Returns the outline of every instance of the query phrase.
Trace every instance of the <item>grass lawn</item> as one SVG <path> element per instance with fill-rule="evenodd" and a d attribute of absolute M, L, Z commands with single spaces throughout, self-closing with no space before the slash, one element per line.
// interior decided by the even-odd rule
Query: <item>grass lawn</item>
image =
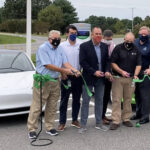
<path fill-rule="evenodd" d="M 36 54 L 32 54 L 31 57 L 31 59 L 35 66 L 36 66 Z"/>
<path fill-rule="evenodd" d="M 26 43 L 26 38 L 24 37 L 11 36 L 7 35 L 0 35 L 0 44 L 19 44 Z M 32 42 L 35 42 L 35 40 L 32 40 Z"/>

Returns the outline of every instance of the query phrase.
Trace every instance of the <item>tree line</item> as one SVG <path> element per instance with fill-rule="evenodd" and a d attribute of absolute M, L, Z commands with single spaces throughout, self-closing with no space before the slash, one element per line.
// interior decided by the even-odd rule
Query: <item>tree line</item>
<path fill-rule="evenodd" d="M 65 28 L 68 24 L 80 22 L 91 23 L 92 27 L 96 26 L 100 26 L 103 30 L 107 29 L 111 29 L 114 33 L 119 34 L 123 34 L 127 32 L 127 31 L 131 31 L 132 25 L 132 20 L 126 19 L 120 19 L 111 17 L 99 16 L 90 15 L 87 19 L 80 21 L 78 17 L 77 18 L 77 14 L 76 10 L 70 2 L 66 0 L 53 0 L 53 2 L 50 0 L 32 0 L 32 32 L 35 33 L 39 34 L 41 33 L 45 33 L 52 29 L 55 29 L 59 30 L 63 33 L 65 32 Z M 25 33 L 26 31 L 26 0 L 6 0 L 3 7 L 1 8 L 0 9 L 0 31 L 5 32 L 12 32 Z M 137 16 L 138 17 L 134 17 L 133 22 L 134 32 L 137 36 L 138 32 L 138 30 L 142 25 L 150 26 L 150 17 L 148 16 L 143 19 L 142 18 Z"/>

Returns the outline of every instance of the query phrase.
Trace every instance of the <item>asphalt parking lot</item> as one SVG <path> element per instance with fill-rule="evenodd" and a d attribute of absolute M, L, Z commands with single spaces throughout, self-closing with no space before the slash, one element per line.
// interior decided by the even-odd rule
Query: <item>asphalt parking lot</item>
<path fill-rule="evenodd" d="M 46 134 L 44 127 L 40 137 L 43 138 L 49 138 L 53 140 L 53 144 L 43 147 L 34 147 L 30 145 L 31 140 L 28 139 L 28 133 L 26 127 L 27 115 L 16 116 L 10 117 L 0 118 L 0 150 L 56 150 L 149 150 L 150 148 L 149 136 L 150 134 L 150 124 L 147 124 L 140 127 L 139 128 L 135 127 L 135 121 L 133 121 L 134 125 L 134 127 L 132 128 L 128 128 L 122 125 L 121 126 L 118 130 L 114 131 L 108 130 L 110 131 L 105 132 L 95 129 L 94 108 L 94 103 L 91 99 L 88 123 L 87 128 L 88 129 L 86 133 L 82 134 L 78 134 L 78 129 L 75 128 L 70 126 L 71 120 L 71 97 L 69 103 L 68 108 L 68 116 L 67 127 L 64 132 L 59 132 L 59 135 L 54 137 Z M 56 128 L 58 126 L 59 112 L 57 112 L 55 123 Z M 107 116 L 111 115 L 111 104 L 109 104 L 109 108 L 107 112 Z M 59 107 L 59 102 L 58 105 Z"/>

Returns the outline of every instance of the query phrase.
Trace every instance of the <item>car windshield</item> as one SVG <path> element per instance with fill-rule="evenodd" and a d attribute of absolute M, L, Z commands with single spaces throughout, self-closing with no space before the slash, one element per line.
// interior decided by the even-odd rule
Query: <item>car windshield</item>
<path fill-rule="evenodd" d="M 3 51 L 1 52 L 0 53 L 0 73 L 11 73 L 15 72 L 30 71 L 34 71 L 34 68 L 32 64 L 26 55 L 22 52 L 12 52 L 8 51 L 8 52 Z"/>

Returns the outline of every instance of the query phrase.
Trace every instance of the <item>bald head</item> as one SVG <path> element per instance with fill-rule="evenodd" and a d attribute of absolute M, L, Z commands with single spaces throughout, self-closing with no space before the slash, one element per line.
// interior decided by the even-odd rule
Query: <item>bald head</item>
<path fill-rule="evenodd" d="M 133 43 L 135 39 L 135 37 L 133 33 L 131 32 L 129 32 L 125 34 L 125 36 L 124 41 L 129 43 Z"/>

